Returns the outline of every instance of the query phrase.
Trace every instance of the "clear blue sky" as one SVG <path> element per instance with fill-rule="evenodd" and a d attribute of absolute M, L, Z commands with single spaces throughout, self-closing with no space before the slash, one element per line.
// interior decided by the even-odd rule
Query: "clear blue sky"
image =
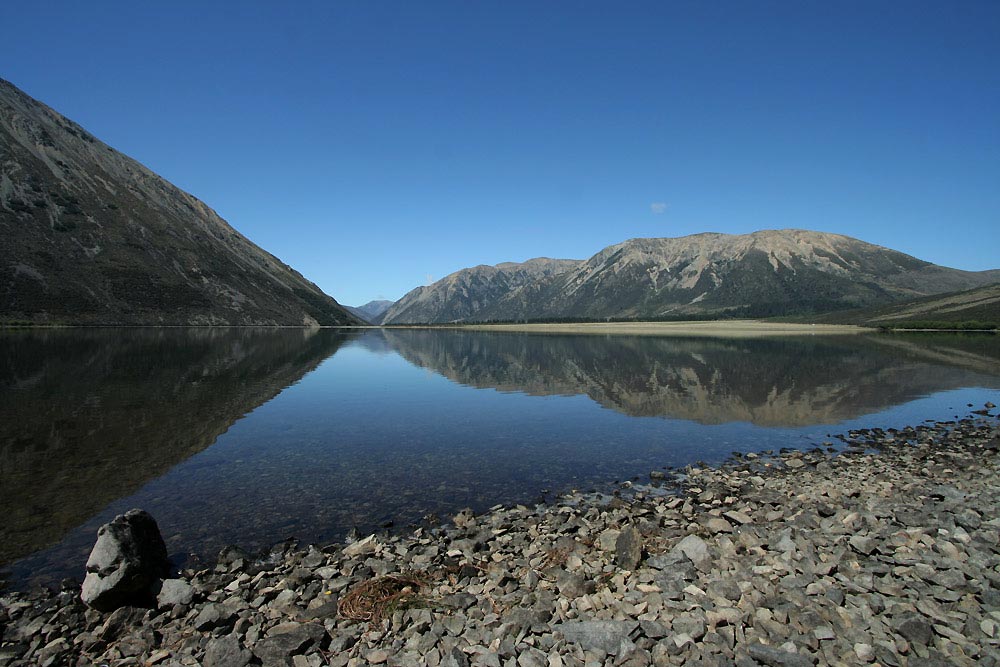
<path fill-rule="evenodd" d="M 0 75 L 212 206 L 239 231 L 292 265 L 343 303 L 357 305 L 377 297 L 396 299 L 413 287 L 466 266 L 543 256 L 583 258 L 625 238 L 796 227 L 842 233 L 898 249 L 937 263 L 972 270 L 1000 267 L 1000 1 L 982 2 L 538 2 L 136 2 L 7 2 L 1 12 Z"/>

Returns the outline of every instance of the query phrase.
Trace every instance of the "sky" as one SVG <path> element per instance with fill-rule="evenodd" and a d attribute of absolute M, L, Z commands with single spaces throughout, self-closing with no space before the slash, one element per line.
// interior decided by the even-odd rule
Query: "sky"
<path fill-rule="evenodd" d="M 392 299 L 464 267 L 544 256 L 585 259 L 607 246 L 634 237 L 672 237 L 708 231 L 738 233 L 793 227 L 845 234 L 967 271 L 1000 268 L 1000 2 L 828 1 L 683 2 L 481 1 L 168 2 L 7 2 L 1 11 L 0 75 L 208 204 L 239 231 L 304 274 L 343 304 L 358 305 L 377 298 Z"/>

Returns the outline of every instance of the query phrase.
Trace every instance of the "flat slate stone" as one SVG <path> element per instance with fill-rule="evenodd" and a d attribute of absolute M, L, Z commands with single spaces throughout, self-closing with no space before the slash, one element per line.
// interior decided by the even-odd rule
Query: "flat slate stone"
<path fill-rule="evenodd" d="M 633 526 L 629 526 L 621 531 L 616 541 L 615 548 L 615 560 L 617 565 L 624 570 L 634 570 L 640 561 L 642 552 L 642 538 L 637 529 Z"/>
<path fill-rule="evenodd" d="M 567 641 L 577 644 L 584 650 L 600 650 L 616 656 L 623 642 L 630 643 L 630 634 L 638 627 L 638 623 L 633 621 L 609 621 L 593 620 L 591 621 L 569 621 L 553 626 L 553 631 L 561 632 Z"/>

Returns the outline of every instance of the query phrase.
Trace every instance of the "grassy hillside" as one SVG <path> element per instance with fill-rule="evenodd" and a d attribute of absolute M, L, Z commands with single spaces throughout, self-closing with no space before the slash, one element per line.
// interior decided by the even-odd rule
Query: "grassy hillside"
<path fill-rule="evenodd" d="M 1000 327 L 1000 283 L 964 291 L 918 298 L 904 302 L 886 306 L 837 312 L 815 317 L 809 320 L 821 323 L 850 324 L 899 328 L 995 329 Z"/>

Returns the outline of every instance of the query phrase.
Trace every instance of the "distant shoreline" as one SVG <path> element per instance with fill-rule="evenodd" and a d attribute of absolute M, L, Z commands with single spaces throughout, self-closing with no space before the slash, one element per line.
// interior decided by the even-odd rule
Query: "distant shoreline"
<path fill-rule="evenodd" d="M 534 333 L 625 335 L 733 337 L 737 338 L 775 336 L 816 335 L 853 335 L 873 332 L 877 329 L 848 325 L 783 323 L 755 320 L 726 320 L 720 321 L 636 322 L 485 324 L 458 324 L 451 326 L 435 326 L 427 328 L 455 328 L 464 330 L 481 331 Z M 423 328 L 419 326 L 401 326 L 387 325 L 383 328 Z"/>

